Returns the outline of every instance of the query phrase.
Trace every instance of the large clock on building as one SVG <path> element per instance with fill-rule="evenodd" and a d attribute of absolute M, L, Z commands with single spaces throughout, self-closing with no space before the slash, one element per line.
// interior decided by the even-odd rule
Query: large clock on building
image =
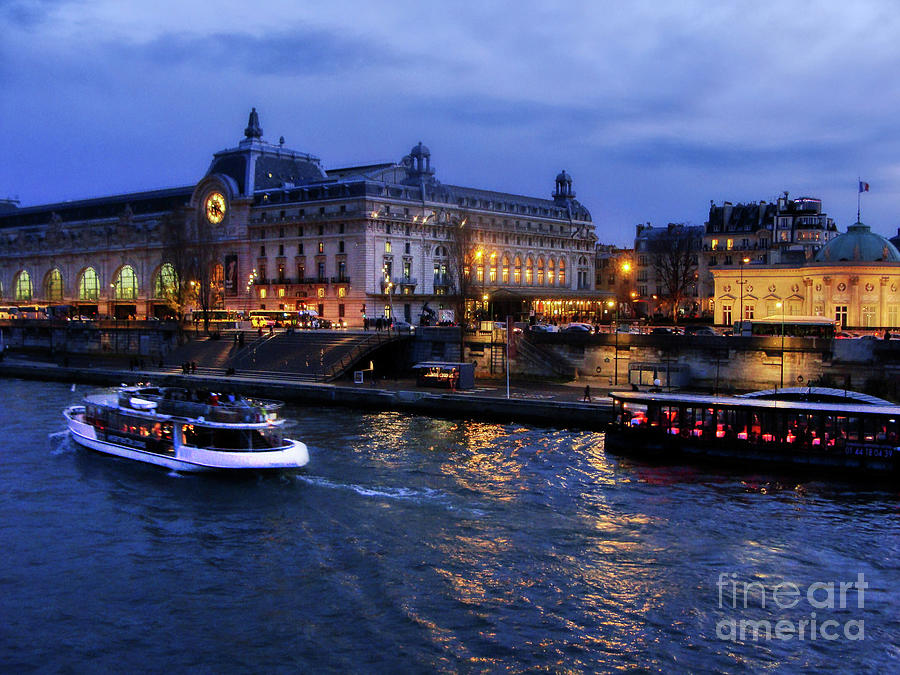
<path fill-rule="evenodd" d="M 218 224 L 222 222 L 225 216 L 226 208 L 226 201 L 224 196 L 219 192 L 212 192 L 207 197 L 205 201 L 205 211 L 208 221 L 212 224 Z"/>

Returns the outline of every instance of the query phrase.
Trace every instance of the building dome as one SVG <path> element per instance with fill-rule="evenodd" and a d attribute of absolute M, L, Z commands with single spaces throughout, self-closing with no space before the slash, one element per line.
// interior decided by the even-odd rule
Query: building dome
<path fill-rule="evenodd" d="M 410 156 L 414 158 L 423 157 L 423 158 L 430 157 L 430 150 L 421 141 L 410 151 Z"/>
<path fill-rule="evenodd" d="M 558 182 L 571 182 L 572 180 L 571 176 L 564 170 L 563 170 L 557 175 L 556 180 Z"/>
<path fill-rule="evenodd" d="M 831 240 L 818 252 L 815 258 L 815 262 L 837 262 L 841 261 L 862 262 L 874 262 L 878 261 L 895 262 L 900 262 L 900 251 L 886 238 L 871 231 L 869 226 L 858 222 L 848 228 L 847 232 Z"/>

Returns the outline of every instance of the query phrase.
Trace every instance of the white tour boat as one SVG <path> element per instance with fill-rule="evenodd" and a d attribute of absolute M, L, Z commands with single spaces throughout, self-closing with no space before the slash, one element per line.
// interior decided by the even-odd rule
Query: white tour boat
<path fill-rule="evenodd" d="M 96 451 L 166 467 L 178 471 L 252 470 L 297 468 L 308 464 L 308 452 L 304 443 L 282 437 L 285 420 L 276 413 L 283 406 L 280 402 L 229 396 L 226 401 L 216 394 L 180 388 L 141 386 L 122 386 L 113 393 L 87 395 L 83 404 L 70 406 L 64 412 L 70 434 L 77 443 Z"/>

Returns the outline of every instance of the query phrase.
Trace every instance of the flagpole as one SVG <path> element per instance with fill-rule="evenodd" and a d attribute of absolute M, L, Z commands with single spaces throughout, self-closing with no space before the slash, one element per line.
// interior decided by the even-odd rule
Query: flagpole
<path fill-rule="evenodd" d="M 858 175 L 858 184 L 857 199 L 858 203 L 857 214 L 857 221 L 855 222 L 860 222 L 860 206 L 861 184 L 861 179 Z"/>

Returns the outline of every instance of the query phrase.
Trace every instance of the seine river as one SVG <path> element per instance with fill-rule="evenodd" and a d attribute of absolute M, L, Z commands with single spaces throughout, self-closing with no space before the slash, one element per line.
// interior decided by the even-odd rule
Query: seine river
<path fill-rule="evenodd" d="M 648 466 L 606 456 L 602 434 L 326 408 L 287 408 L 297 423 L 293 434 L 309 445 L 311 461 L 306 471 L 232 479 L 184 476 L 78 449 L 64 436 L 61 409 L 86 393 L 66 384 L 0 381 L 3 467 L 0 476 L 0 669 L 6 672 L 165 671 L 230 672 L 635 671 L 671 672 L 900 672 L 900 498 L 898 492 L 819 482 L 796 483 L 767 476 Z"/>

